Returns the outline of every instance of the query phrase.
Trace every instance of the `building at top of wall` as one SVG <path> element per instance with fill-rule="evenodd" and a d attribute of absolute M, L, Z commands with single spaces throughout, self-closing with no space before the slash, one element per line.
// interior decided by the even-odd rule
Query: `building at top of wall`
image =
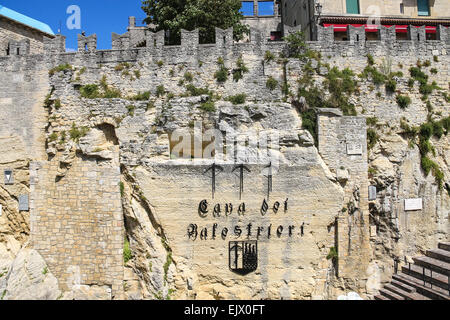
<path fill-rule="evenodd" d="M 0 5 L 0 56 L 34 54 L 40 54 L 44 52 L 44 39 L 49 38 L 54 39 L 55 35 L 51 28 L 46 24 Z"/>
<path fill-rule="evenodd" d="M 308 39 L 317 40 L 317 25 L 334 28 L 335 40 L 342 41 L 348 40 L 347 29 L 348 24 L 357 27 L 364 26 L 366 30 L 365 39 L 370 40 L 379 40 L 379 26 L 394 27 L 397 41 L 411 39 L 407 26 L 412 25 L 416 27 L 425 26 L 425 40 L 437 40 L 437 26 L 442 25 L 446 27 L 450 26 L 450 2 L 446 0 L 393 0 L 389 1 L 375 0 L 281 0 L 281 7 L 283 24 L 291 26 L 301 25 Z"/>
<path fill-rule="evenodd" d="M 244 16 L 243 23 L 250 27 L 264 32 L 264 36 L 272 41 L 281 40 L 283 33 L 283 29 L 280 6 L 281 2 L 280 0 L 241 0 L 242 6 L 241 12 L 242 12 Z"/>

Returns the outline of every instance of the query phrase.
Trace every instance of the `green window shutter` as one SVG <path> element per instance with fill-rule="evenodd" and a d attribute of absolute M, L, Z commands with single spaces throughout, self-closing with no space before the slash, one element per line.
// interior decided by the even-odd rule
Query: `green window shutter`
<path fill-rule="evenodd" d="M 429 1 L 427 0 L 418 0 L 418 15 L 421 16 L 429 16 L 430 14 L 429 5 Z"/>
<path fill-rule="evenodd" d="M 347 13 L 352 14 L 358 14 L 360 13 L 359 0 L 346 0 L 346 3 Z"/>

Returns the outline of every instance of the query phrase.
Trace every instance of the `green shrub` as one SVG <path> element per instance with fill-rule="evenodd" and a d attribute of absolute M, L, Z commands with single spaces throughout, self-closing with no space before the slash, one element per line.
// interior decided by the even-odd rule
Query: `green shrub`
<path fill-rule="evenodd" d="M 376 117 L 369 117 L 365 119 L 367 120 L 366 121 L 367 125 L 372 126 L 376 126 L 378 122 L 378 118 Z"/>
<path fill-rule="evenodd" d="M 420 68 L 416 67 L 411 67 L 409 70 L 411 77 L 413 77 L 415 80 L 425 82 L 425 84 L 428 80 L 428 75 L 425 74 Z"/>
<path fill-rule="evenodd" d="M 430 60 L 426 60 L 423 64 L 424 67 L 430 67 L 431 65 L 431 64 Z"/>
<path fill-rule="evenodd" d="M 266 83 L 266 87 L 270 90 L 272 91 L 278 87 L 278 81 L 274 78 L 271 76 L 270 76 L 267 81 Z"/>
<path fill-rule="evenodd" d="M 158 67 L 162 67 L 164 65 L 164 61 L 160 60 L 157 62 Z"/>
<path fill-rule="evenodd" d="M 264 61 L 269 62 L 273 61 L 275 59 L 275 55 L 271 52 L 270 51 L 266 51 L 264 57 Z"/>
<path fill-rule="evenodd" d="M 192 73 L 188 72 L 187 71 L 184 75 L 184 79 L 188 82 L 192 82 L 193 81 L 193 77 Z"/>
<path fill-rule="evenodd" d="M 56 141 L 58 137 L 57 133 L 53 132 L 49 137 L 49 141 L 52 142 Z"/>
<path fill-rule="evenodd" d="M 140 92 L 136 95 L 130 98 L 130 100 L 139 101 L 145 101 L 149 100 L 150 96 L 151 96 L 151 92 L 150 91 L 146 91 L 142 93 L 140 93 Z"/>
<path fill-rule="evenodd" d="M 443 123 L 440 121 L 436 122 L 433 122 L 433 135 L 439 139 L 444 135 L 444 130 Z"/>
<path fill-rule="evenodd" d="M 166 262 L 163 267 L 164 273 L 164 281 L 167 282 L 167 276 L 169 268 L 173 261 L 172 255 L 173 254 L 169 251 L 166 258 Z"/>
<path fill-rule="evenodd" d="M 433 68 L 429 71 L 433 74 L 437 74 L 438 72 L 439 71 L 435 68 Z"/>
<path fill-rule="evenodd" d="M 79 142 L 79 139 L 85 136 L 89 132 L 89 128 L 88 127 L 84 127 L 78 128 L 76 127 L 75 123 L 73 123 L 70 131 L 69 132 L 70 137 L 73 141 L 78 142 Z"/>
<path fill-rule="evenodd" d="M 135 70 L 134 73 L 135 77 L 138 79 L 142 78 L 141 77 L 141 74 L 139 70 Z"/>
<path fill-rule="evenodd" d="M 61 64 L 56 67 L 49 70 L 49 75 L 52 76 L 56 73 L 68 70 L 72 70 L 74 68 L 71 65 L 66 63 L 67 64 Z"/>
<path fill-rule="evenodd" d="M 226 99 L 234 104 L 234 105 L 243 104 L 246 102 L 246 98 L 247 98 L 246 94 L 240 94 L 232 96 L 231 96 Z"/>
<path fill-rule="evenodd" d="M 370 66 L 367 66 L 360 75 L 361 78 L 363 78 L 367 79 L 369 76 L 370 75 L 374 84 L 379 85 L 385 82 L 386 78 L 386 76 L 380 72 L 374 67 Z"/>
<path fill-rule="evenodd" d="M 435 151 L 433 146 L 432 145 L 429 140 L 426 140 L 421 138 L 419 142 L 419 149 L 422 155 L 425 156 L 429 153 L 431 152 L 434 154 Z"/>
<path fill-rule="evenodd" d="M 439 60 L 438 56 L 434 56 L 433 58 L 434 62 L 439 62 Z"/>
<path fill-rule="evenodd" d="M 334 263 L 338 258 L 338 253 L 336 248 L 335 247 L 331 247 L 329 252 L 326 258 L 328 259 L 326 260 L 330 260 L 331 259 Z"/>
<path fill-rule="evenodd" d="M 191 96 L 209 95 L 211 94 L 208 88 L 198 88 L 191 84 L 190 84 L 186 86 L 187 91 L 189 92 Z"/>
<path fill-rule="evenodd" d="M 207 101 L 207 102 L 200 104 L 202 105 L 198 108 L 205 112 L 215 112 L 216 110 L 214 102 L 210 101 Z"/>
<path fill-rule="evenodd" d="M 429 140 L 433 134 L 433 124 L 428 122 L 423 124 L 422 124 L 419 129 L 419 133 L 421 138 L 425 140 Z"/>
<path fill-rule="evenodd" d="M 412 78 L 411 77 L 408 81 L 408 86 L 409 88 L 413 88 L 415 83 L 415 80 Z"/>
<path fill-rule="evenodd" d="M 223 66 L 220 66 L 219 70 L 215 72 L 214 76 L 217 81 L 217 82 L 222 83 L 226 82 L 228 78 L 228 69 L 226 68 L 222 65 Z"/>
<path fill-rule="evenodd" d="M 127 106 L 128 114 L 132 117 L 134 116 L 134 112 L 136 108 L 134 105 L 129 105 Z"/>
<path fill-rule="evenodd" d="M 288 57 L 293 58 L 305 59 L 305 52 L 307 47 L 304 33 L 300 31 L 298 31 L 294 33 L 291 33 L 283 39 L 287 42 L 288 46 Z"/>
<path fill-rule="evenodd" d="M 374 129 L 370 128 L 367 130 L 367 134 L 368 148 L 369 150 L 373 148 L 379 140 L 379 136 Z"/>
<path fill-rule="evenodd" d="M 443 127 L 446 131 L 446 135 L 450 130 L 450 116 L 448 117 L 447 117 L 441 120 L 441 124 L 442 122 Z"/>
<path fill-rule="evenodd" d="M 396 95 L 396 101 L 399 106 L 401 109 L 405 109 L 411 104 L 411 100 L 409 96 Z"/>
<path fill-rule="evenodd" d="M 317 117 L 316 112 L 312 109 L 301 113 L 302 123 L 302 128 L 310 132 L 314 139 L 315 143 L 316 146 L 318 142 L 317 131 Z"/>
<path fill-rule="evenodd" d="M 158 87 L 157 85 L 156 93 L 157 97 L 163 96 L 165 93 L 165 87 L 163 85 L 159 85 Z"/>
<path fill-rule="evenodd" d="M 393 79 L 392 78 L 388 80 L 387 80 L 385 84 L 386 91 L 392 93 L 394 93 L 396 90 L 397 86 L 397 82 Z"/>
<path fill-rule="evenodd" d="M 115 68 L 115 71 L 122 71 L 126 69 L 130 69 L 131 67 L 131 65 L 127 62 L 124 62 L 117 64 Z"/>
<path fill-rule="evenodd" d="M 373 66 L 375 62 L 373 56 L 371 54 L 367 54 L 368 65 L 369 64 L 371 66 Z"/>
<path fill-rule="evenodd" d="M 60 99 L 56 99 L 54 102 L 54 106 L 56 109 L 60 109 L 62 105 Z"/>
<path fill-rule="evenodd" d="M 98 85 L 94 84 L 87 84 L 89 85 L 82 86 L 80 89 L 80 93 L 83 98 L 93 99 L 101 97 L 100 96 L 99 89 Z"/>
<path fill-rule="evenodd" d="M 233 79 L 236 83 L 237 82 L 243 78 L 243 74 L 248 73 L 249 71 L 249 70 L 245 65 L 242 57 L 243 56 L 239 57 L 236 63 L 237 69 L 236 67 L 233 71 Z"/>
<path fill-rule="evenodd" d="M 130 244 L 127 238 L 125 238 L 124 241 L 124 245 L 123 254 L 124 262 L 125 264 L 133 258 L 133 256 L 130 248 Z"/>

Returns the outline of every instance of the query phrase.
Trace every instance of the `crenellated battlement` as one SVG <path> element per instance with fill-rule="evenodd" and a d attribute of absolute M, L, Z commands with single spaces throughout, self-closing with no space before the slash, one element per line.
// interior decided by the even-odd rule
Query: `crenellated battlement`
<path fill-rule="evenodd" d="M 224 30 L 216 27 L 215 43 L 200 44 L 199 34 L 198 30 L 189 31 L 181 29 L 181 41 L 179 45 L 165 45 L 165 31 L 153 32 L 146 28 L 129 28 L 129 31 L 121 35 L 112 32 L 112 50 L 97 50 L 97 38 L 95 34 L 87 36 L 79 34 L 77 41 L 78 45 L 76 53 L 67 53 L 65 45 L 66 37 L 58 34 L 54 39 L 46 38 L 44 42 L 44 51 L 43 60 L 58 60 L 58 62 L 73 58 L 73 55 L 83 57 L 88 56 L 100 63 L 111 61 L 134 60 L 143 55 L 146 56 L 163 57 L 168 60 L 176 60 L 189 61 L 197 57 L 208 56 L 224 57 L 245 54 L 264 55 L 265 51 L 281 52 L 286 46 L 285 41 L 270 41 L 261 30 L 251 28 L 247 41 L 234 41 L 232 28 Z M 371 54 L 375 56 L 390 55 L 398 56 L 421 55 L 448 55 L 450 43 L 450 29 L 440 25 L 437 29 L 437 40 L 426 40 L 426 32 L 425 27 L 408 26 L 407 35 L 408 40 L 396 40 L 395 27 L 378 27 L 378 40 L 367 40 L 365 27 L 356 27 L 349 25 L 347 29 L 347 41 L 335 41 L 333 27 L 318 27 L 318 41 L 307 41 L 310 48 L 324 54 L 336 56 L 355 56 Z M 11 41 L 11 49 L 10 56 L 26 56 L 30 54 L 30 42 L 26 40 L 20 41 Z M 285 34 L 297 31 L 300 29 L 284 26 Z"/>

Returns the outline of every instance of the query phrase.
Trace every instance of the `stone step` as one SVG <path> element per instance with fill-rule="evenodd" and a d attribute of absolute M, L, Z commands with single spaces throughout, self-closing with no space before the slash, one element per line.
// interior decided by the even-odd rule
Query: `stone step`
<path fill-rule="evenodd" d="M 414 293 L 416 292 L 415 288 L 404 283 L 394 280 L 392 280 L 391 283 L 392 285 L 397 287 L 406 292 L 410 293 Z"/>
<path fill-rule="evenodd" d="M 448 263 L 450 263 L 450 251 L 445 250 L 441 249 L 435 249 L 431 250 L 427 250 L 426 255 L 428 257 L 432 258 Z"/>
<path fill-rule="evenodd" d="M 379 290 L 380 294 L 381 295 L 386 297 L 390 299 L 388 300 L 405 300 L 405 298 L 401 296 L 394 292 L 384 288 Z"/>
<path fill-rule="evenodd" d="M 413 300 L 413 297 L 412 299 L 411 294 L 391 284 L 386 284 L 383 288 L 401 297 L 405 300 Z"/>
<path fill-rule="evenodd" d="M 441 273 L 441 274 L 449 276 L 450 274 L 450 263 L 448 263 L 432 258 L 424 256 L 421 257 L 413 258 L 414 261 L 417 265 L 425 267 L 425 268 L 433 270 L 433 272 Z"/>
<path fill-rule="evenodd" d="M 448 289 L 448 276 L 443 275 L 439 273 L 434 272 L 432 275 L 433 278 L 430 277 L 431 273 L 430 270 L 425 270 L 425 279 L 426 283 L 431 285 L 439 287 L 446 290 Z M 423 268 L 414 264 L 410 265 L 402 266 L 402 273 L 413 277 L 419 280 L 423 283 Z"/>
<path fill-rule="evenodd" d="M 404 283 L 410 286 L 415 288 L 417 293 L 430 299 L 437 300 L 450 300 L 450 296 L 448 294 L 444 289 L 436 287 L 431 288 L 423 285 L 423 282 L 414 277 L 404 274 L 398 274 L 393 276 L 394 280 Z"/>
<path fill-rule="evenodd" d="M 390 299 L 384 296 L 380 295 L 377 295 L 373 298 L 376 300 L 390 300 Z"/>
<path fill-rule="evenodd" d="M 406 300 L 430 300 L 430 299 L 426 297 L 415 292 L 415 289 L 407 285 L 402 283 L 401 285 L 411 288 L 408 290 L 412 290 L 414 291 L 410 292 L 403 290 L 397 286 L 396 286 L 391 283 L 391 284 L 386 285 L 384 288 L 402 297 Z M 394 280 L 393 280 L 393 282 L 398 282 Z"/>
<path fill-rule="evenodd" d="M 450 242 L 441 242 L 438 244 L 438 248 L 443 250 L 450 251 Z"/>

